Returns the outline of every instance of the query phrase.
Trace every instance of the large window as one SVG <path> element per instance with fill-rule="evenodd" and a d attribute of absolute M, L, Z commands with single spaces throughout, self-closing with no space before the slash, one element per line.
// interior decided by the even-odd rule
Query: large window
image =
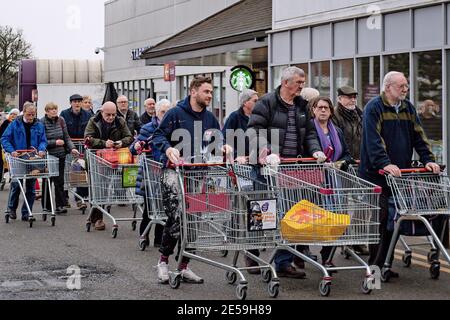
<path fill-rule="evenodd" d="M 358 77 L 357 90 L 359 90 L 358 101 L 358 105 L 362 108 L 373 98 L 380 94 L 380 57 L 366 57 L 358 59 Z"/>
<path fill-rule="evenodd" d="M 437 158 L 437 161 L 442 162 L 442 107 L 442 55 L 441 51 L 430 51 L 426 52 L 421 52 L 414 55 L 415 80 L 415 86 L 414 95 L 416 108 L 426 134 L 432 146 L 433 151 Z"/>
<path fill-rule="evenodd" d="M 311 76 L 312 82 L 311 87 L 312 87 L 318 90 L 322 96 L 330 96 L 330 64 L 329 60 L 324 62 L 311 63 L 311 72 L 312 78 Z"/>
<path fill-rule="evenodd" d="M 389 55 L 385 56 L 385 74 L 386 74 L 391 71 L 398 71 L 404 73 L 407 79 L 409 79 L 410 72 L 409 67 L 409 53 L 400 53 L 402 54 L 397 54 Z"/>
<path fill-rule="evenodd" d="M 310 87 L 310 84 L 308 82 L 309 68 L 308 63 L 301 63 L 303 64 L 299 64 L 293 65 L 301 69 L 305 72 L 305 75 L 307 83 L 306 82 L 305 87 Z"/>
<path fill-rule="evenodd" d="M 285 65 L 282 65 L 284 66 L 277 66 L 272 68 L 272 84 L 273 90 L 274 90 L 280 86 L 281 84 L 282 71 L 289 66 Z"/>
<path fill-rule="evenodd" d="M 354 87 L 354 78 L 353 59 L 342 60 L 334 61 L 333 66 L 334 64 L 334 87 L 335 91 L 331 97 L 332 98 L 337 95 L 337 89 L 343 86 L 349 86 Z"/>

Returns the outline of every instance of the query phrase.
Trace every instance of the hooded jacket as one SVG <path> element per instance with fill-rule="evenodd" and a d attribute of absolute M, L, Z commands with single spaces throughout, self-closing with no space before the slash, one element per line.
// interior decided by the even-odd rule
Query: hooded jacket
<path fill-rule="evenodd" d="M 2 144 L 4 149 L 6 153 L 11 153 L 18 150 L 28 150 L 25 128 L 23 121 L 23 116 L 19 116 L 17 119 L 10 124 L 4 133 L 1 139 Z M 44 125 L 38 120 L 34 118 L 33 123 L 31 130 L 31 146 L 39 151 L 46 151 L 47 147 L 47 142 Z"/>
<path fill-rule="evenodd" d="M 122 141 L 122 147 L 129 147 L 133 141 L 133 137 L 130 132 L 123 117 L 116 117 L 112 125 L 111 130 L 107 139 L 102 139 L 103 135 L 102 120 L 102 115 L 100 111 L 96 116 L 90 119 L 88 124 L 84 136 L 85 138 L 89 137 L 93 138 L 92 143 L 90 147 L 93 149 L 102 149 L 106 148 L 106 142 L 108 139 L 113 141 Z"/>
<path fill-rule="evenodd" d="M 184 100 L 179 102 L 177 106 L 168 111 L 160 124 L 159 128 L 155 131 L 153 140 L 154 146 L 161 151 L 162 155 L 161 160 L 163 163 L 167 162 L 166 152 L 169 148 L 177 146 L 181 142 L 182 138 L 174 137 L 176 141 L 172 141 L 172 135 L 176 130 L 181 129 L 187 130 L 184 132 L 190 134 L 190 141 L 185 141 L 191 145 L 191 156 L 200 156 L 199 151 L 210 143 L 203 139 L 205 132 L 211 129 L 216 129 L 220 135 L 221 139 L 223 139 L 220 130 L 220 126 L 213 114 L 205 109 L 201 112 L 194 112 L 190 103 L 190 95 Z M 194 127 L 196 123 L 201 124 L 201 131 L 195 137 Z M 186 162 L 192 162 L 188 155 L 182 154 L 182 156 Z"/>

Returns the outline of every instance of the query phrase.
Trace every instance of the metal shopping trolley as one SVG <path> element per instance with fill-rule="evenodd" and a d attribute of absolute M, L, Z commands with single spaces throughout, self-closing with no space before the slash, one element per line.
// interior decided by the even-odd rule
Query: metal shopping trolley
<path fill-rule="evenodd" d="M 89 188 L 88 174 L 87 173 L 85 151 L 84 139 L 71 139 L 80 154 L 79 158 L 74 156 L 75 155 L 69 154 L 66 156 L 65 169 L 65 190 L 74 195 L 75 198 L 82 202 L 82 214 L 84 215 L 86 211 L 86 202 L 88 199 L 81 196 L 76 192 L 77 188 Z"/>
<path fill-rule="evenodd" d="M 364 293 L 369 294 L 375 279 L 367 263 L 354 253 L 350 246 L 364 244 L 379 243 L 379 210 L 378 201 L 382 188 L 335 168 L 332 164 L 314 164 L 302 163 L 306 159 L 284 159 L 282 165 L 263 167 L 261 173 L 266 178 L 268 185 L 276 193 L 279 200 L 281 219 L 287 214 L 289 215 L 282 224 L 282 242 L 276 249 L 272 256 L 271 261 L 273 261 L 277 250 L 286 250 L 306 261 L 321 271 L 324 275 L 319 286 L 321 296 L 329 296 L 331 289 L 331 272 L 339 270 L 354 270 L 363 269 L 366 273 L 361 288 Z M 305 254 L 294 249 L 295 245 L 319 246 L 332 247 L 328 262 L 332 259 L 337 246 L 347 246 L 350 254 L 357 261 L 358 265 L 342 267 L 327 267 L 317 262 Z M 296 227 L 291 229 L 292 221 Z"/>
<path fill-rule="evenodd" d="M 447 174 L 432 174 L 427 169 L 401 169 L 402 177 L 395 177 L 391 175 L 386 175 L 388 184 L 392 191 L 392 195 L 395 206 L 396 213 L 394 218 L 395 224 L 394 232 L 385 263 L 382 270 L 382 281 L 387 282 L 390 280 L 390 269 L 392 264 L 391 260 L 398 237 L 402 233 L 409 232 L 402 227 L 407 226 L 417 229 L 417 233 L 428 236 L 433 245 L 431 250 L 428 255 L 428 261 L 430 264 L 429 272 L 432 279 L 438 279 L 440 274 L 440 266 L 439 257 L 441 252 L 445 258 L 450 264 L 450 258 L 449 254 L 445 249 L 442 242 L 445 232 L 444 232 L 450 213 L 450 180 Z M 441 234 L 438 236 L 436 229 L 441 229 Z M 386 174 L 381 169 L 380 174 Z"/>
<path fill-rule="evenodd" d="M 161 163 L 149 159 L 147 155 L 144 153 L 139 156 L 140 167 L 142 168 L 143 176 L 143 183 L 145 187 L 145 198 L 148 217 L 150 221 L 145 230 L 140 236 L 139 243 L 139 247 L 143 252 L 149 245 L 148 240 L 148 236 L 151 231 L 153 225 L 157 225 L 158 224 L 164 226 L 167 219 L 164 209 L 162 199 L 161 183 L 162 169 L 163 167 Z"/>
<path fill-rule="evenodd" d="M 1 174 L 0 187 L 0 191 L 3 191 L 6 184 L 7 183 L 6 174 L 9 170 L 8 162 L 7 162 L 4 150 L 2 148 L 1 155 L 3 162 L 3 166 Z M 9 182 L 8 180 L 9 184 L 11 182 L 11 178 L 9 174 Z"/>
<path fill-rule="evenodd" d="M 268 263 L 257 257 L 250 254 L 246 250 L 269 248 L 274 248 L 279 240 L 279 230 L 277 226 L 276 212 L 277 208 L 276 199 L 272 193 L 267 191 L 249 191 L 239 190 L 237 175 L 230 166 L 215 164 L 193 164 L 177 167 L 178 181 L 182 191 L 181 247 L 179 262 L 185 257 L 199 261 L 226 271 L 226 278 L 229 284 L 234 284 L 239 278 L 239 283 L 236 289 L 237 299 L 245 300 L 247 293 L 248 283 L 242 271 L 249 269 L 245 267 L 238 268 L 236 258 L 231 266 L 201 256 L 200 252 L 215 252 L 228 251 L 241 252 L 250 256 L 260 264 L 259 268 L 270 270 L 272 280 L 268 285 L 268 291 L 270 296 L 275 298 L 279 292 L 279 281 L 273 267 Z M 179 287 L 181 279 L 181 271 L 169 272 L 169 283 L 174 290 Z M 253 223 L 254 217 L 262 213 L 257 210 L 248 210 L 258 205 L 264 208 L 260 210 L 265 214 L 263 223 Z"/>
<path fill-rule="evenodd" d="M 56 220 L 54 209 L 54 202 L 51 189 L 50 178 L 55 177 L 59 175 L 59 159 L 53 156 L 47 154 L 45 158 L 40 158 L 37 154 L 36 150 L 25 150 L 21 151 L 15 151 L 19 153 L 19 157 L 14 157 L 10 154 L 6 154 L 7 163 L 8 161 L 10 178 L 18 182 L 21 192 L 24 198 L 24 202 L 28 211 L 30 228 L 33 228 L 33 223 L 37 220 L 33 217 L 36 215 L 42 215 L 44 221 L 46 221 L 49 214 L 48 212 L 40 213 L 33 213 L 26 198 L 26 193 L 24 189 L 23 180 L 36 179 L 47 179 L 48 193 L 49 191 L 51 206 L 51 222 L 52 226 L 55 226 Z M 6 223 L 9 223 L 9 214 L 5 214 Z"/>
<path fill-rule="evenodd" d="M 136 195 L 135 191 L 138 168 L 138 164 L 122 164 L 111 159 L 115 158 L 119 159 L 122 155 L 120 151 L 112 150 L 101 150 L 103 157 L 98 155 L 96 150 L 87 150 L 86 153 L 88 161 L 89 185 L 89 201 L 91 205 L 91 211 L 86 226 L 87 231 L 90 232 L 91 226 L 91 215 L 96 208 L 113 221 L 112 233 L 114 239 L 118 234 L 118 222 L 132 222 L 132 229 L 136 229 L 137 222 L 143 220 L 137 217 L 137 209 L 142 210 L 141 206 L 144 200 L 143 197 Z M 133 216 L 130 218 L 115 218 L 111 213 L 111 205 L 133 205 Z M 111 158 L 105 156 L 111 154 Z"/>

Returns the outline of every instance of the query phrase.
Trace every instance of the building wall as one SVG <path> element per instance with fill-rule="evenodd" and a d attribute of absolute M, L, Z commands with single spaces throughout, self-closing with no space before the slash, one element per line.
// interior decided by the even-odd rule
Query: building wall
<path fill-rule="evenodd" d="M 154 45 L 183 30 L 217 12 L 239 1 L 240 0 L 162 0 L 158 1 L 138 0 L 114 0 L 105 3 L 105 81 L 112 82 L 127 80 L 137 80 L 142 79 L 142 72 L 146 72 L 146 77 L 153 77 L 162 76 L 162 67 L 145 67 L 145 61 L 132 61 L 132 50 Z"/>
<path fill-rule="evenodd" d="M 286 66 L 293 65 L 301 67 L 306 71 L 308 86 L 316 88 L 324 95 L 330 96 L 336 103 L 336 89 L 343 85 L 353 86 L 359 91 L 358 104 L 362 107 L 382 90 L 382 79 L 387 72 L 396 70 L 405 73 L 410 83 L 409 99 L 415 104 L 434 151 L 438 156 L 439 161 L 446 163 L 448 158 L 449 150 L 448 146 L 449 136 L 447 128 L 449 99 L 448 95 L 450 80 L 447 70 L 450 62 L 450 5 L 448 1 L 409 0 L 389 1 L 370 1 L 350 0 L 344 1 L 340 4 L 333 1 L 316 1 L 307 7 L 304 1 L 274 1 L 274 24 L 276 28 L 270 36 L 270 84 L 273 89 L 279 84 L 281 72 Z M 433 120 L 422 118 L 423 107 L 429 99 L 436 105 L 436 112 Z M 292 4 L 292 14 L 279 6 Z M 370 14 L 367 9 L 371 5 L 377 5 L 376 10 Z"/>

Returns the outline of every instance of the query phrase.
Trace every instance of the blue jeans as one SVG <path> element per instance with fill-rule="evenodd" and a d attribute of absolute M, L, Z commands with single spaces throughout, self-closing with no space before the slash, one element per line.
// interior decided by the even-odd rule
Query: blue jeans
<path fill-rule="evenodd" d="M 16 180 L 11 183 L 11 187 L 8 200 L 8 209 L 12 212 L 16 212 L 19 204 L 19 199 L 21 191 L 19 184 Z M 24 188 L 25 186 L 26 199 L 32 212 L 33 205 L 35 198 L 35 191 L 36 179 L 27 179 Z M 24 200 L 21 211 L 22 213 L 22 217 L 28 217 L 29 213 Z M 23 181 L 21 181 L 22 185 L 23 187 Z"/>

